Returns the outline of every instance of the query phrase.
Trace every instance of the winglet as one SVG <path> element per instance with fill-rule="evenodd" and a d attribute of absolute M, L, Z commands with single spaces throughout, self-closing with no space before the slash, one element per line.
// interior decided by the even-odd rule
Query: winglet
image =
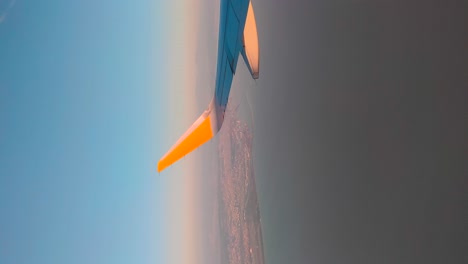
<path fill-rule="evenodd" d="M 218 122 L 215 106 L 214 99 L 213 99 L 207 110 L 198 118 L 195 122 L 181 137 L 167 153 L 159 160 L 157 168 L 158 172 L 160 172 L 184 156 L 197 148 L 210 139 L 219 131 Z"/>

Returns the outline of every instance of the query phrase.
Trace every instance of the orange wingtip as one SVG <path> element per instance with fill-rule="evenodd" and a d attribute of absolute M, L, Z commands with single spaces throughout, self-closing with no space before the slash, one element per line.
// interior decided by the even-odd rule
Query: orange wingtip
<path fill-rule="evenodd" d="M 159 173 L 160 172 L 177 161 L 181 158 L 212 138 L 214 134 L 211 127 L 211 123 L 210 116 L 203 114 L 192 126 L 176 143 L 161 159 L 158 163 L 157 169 Z"/>

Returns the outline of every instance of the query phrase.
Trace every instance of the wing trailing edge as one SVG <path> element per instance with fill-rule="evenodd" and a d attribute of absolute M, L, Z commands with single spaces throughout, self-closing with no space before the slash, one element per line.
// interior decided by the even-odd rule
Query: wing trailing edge
<path fill-rule="evenodd" d="M 218 117 L 215 105 L 215 100 L 213 99 L 208 108 L 195 122 L 180 138 L 164 156 L 159 160 L 157 168 L 158 172 L 160 172 L 171 165 L 178 160 L 194 150 L 209 140 L 219 131 L 221 124 L 218 125 L 219 121 L 223 122 Z"/>
<path fill-rule="evenodd" d="M 258 79 L 259 75 L 259 62 L 260 56 L 257 29 L 254 11 L 251 0 L 249 4 L 243 36 L 244 42 L 244 47 L 242 50 L 242 55 L 247 66 L 251 74 L 254 79 Z"/>

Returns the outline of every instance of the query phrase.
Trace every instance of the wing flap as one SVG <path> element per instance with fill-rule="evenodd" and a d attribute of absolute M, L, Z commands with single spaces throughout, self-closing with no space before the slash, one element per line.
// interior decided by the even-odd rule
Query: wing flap
<path fill-rule="evenodd" d="M 242 51 L 242 55 L 246 64 L 254 79 L 258 79 L 259 75 L 259 56 L 260 58 L 259 46 L 257 30 L 256 22 L 252 2 L 250 2 L 247 14 L 243 37 L 244 37 L 244 48 Z"/>

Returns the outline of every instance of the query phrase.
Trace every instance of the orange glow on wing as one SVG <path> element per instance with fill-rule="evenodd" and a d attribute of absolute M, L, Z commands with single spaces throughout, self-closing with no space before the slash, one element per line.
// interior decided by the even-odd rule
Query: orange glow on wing
<path fill-rule="evenodd" d="M 258 78 L 259 68 L 259 47 L 257 29 L 255 17 L 253 7 L 250 1 L 247 15 L 246 22 L 244 30 L 244 40 L 245 50 L 254 78 Z"/>
<path fill-rule="evenodd" d="M 198 147 L 213 137 L 213 133 L 212 131 L 210 117 L 202 115 L 182 137 L 178 141 L 158 163 L 158 170 L 159 172 L 163 170 L 178 160 Z"/>

